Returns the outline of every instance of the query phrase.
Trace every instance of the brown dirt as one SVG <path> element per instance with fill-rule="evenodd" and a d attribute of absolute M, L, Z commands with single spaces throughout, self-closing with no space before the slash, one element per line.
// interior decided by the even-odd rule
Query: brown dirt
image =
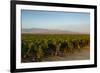
<path fill-rule="evenodd" d="M 49 57 L 44 59 L 43 61 L 62 61 L 75 60 L 86 60 L 90 59 L 90 48 L 89 47 L 85 47 L 83 48 L 79 51 L 75 51 L 74 53 L 66 54 L 66 55 L 62 57 L 58 56 Z"/>
<path fill-rule="evenodd" d="M 42 59 L 42 62 L 55 61 L 66 61 L 79 60 L 86 60 L 90 59 L 90 47 L 83 47 L 85 48 L 81 48 L 79 52 L 79 50 L 74 50 L 74 52 L 72 53 L 66 53 L 66 55 L 64 56 L 50 56 L 46 58 Z M 22 62 L 33 62 L 32 59 L 26 59 L 24 60 L 23 58 Z"/>

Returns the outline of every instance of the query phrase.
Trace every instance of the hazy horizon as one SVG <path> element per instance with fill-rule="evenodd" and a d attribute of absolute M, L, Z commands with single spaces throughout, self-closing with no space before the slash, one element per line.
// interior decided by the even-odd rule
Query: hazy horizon
<path fill-rule="evenodd" d="M 86 33 L 90 33 L 90 14 L 88 13 L 69 12 L 60 12 L 48 11 L 44 11 L 28 10 L 22 10 L 21 13 L 21 17 L 22 29 L 27 29 L 38 28 L 43 29 L 58 30 L 70 31 L 75 32 Z"/>

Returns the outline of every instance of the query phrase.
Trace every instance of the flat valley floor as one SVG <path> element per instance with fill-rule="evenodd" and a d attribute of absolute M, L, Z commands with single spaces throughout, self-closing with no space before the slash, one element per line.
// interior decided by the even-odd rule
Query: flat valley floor
<path fill-rule="evenodd" d="M 22 34 L 22 39 L 23 41 L 21 42 L 26 44 L 22 45 L 22 51 L 21 53 L 23 54 L 21 60 L 22 63 L 35 62 L 44 62 L 59 61 L 66 61 L 81 60 L 89 60 L 90 58 L 90 37 L 89 39 L 90 35 L 88 34 L 51 34 L 53 35 L 47 34 Z M 72 50 L 69 52 L 68 49 L 66 53 L 62 53 L 61 50 L 59 54 L 58 52 L 58 55 L 46 55 L 50 52 L 51 53 L 51 46 L 47 45 L 49 44 L 49 42 L 54 45 L 53 46 L 53 48 L 58 45 L 57 42 L 60 41 L 59 43 L 61 44 L 60 48 L 60 50 L 63 42 L 64 41 L 66 41 L 66 40 L 70 40 L 68 41 L 67 42 L 68 43 L 70 44 L 68 45 L 67 46 L 71 47 Z M 80 47 L 83 43 L 84 46 L 80 48 L 79 47 L 74 48 L 72 44 L 71 46 L 72 42 L 69 42 L 72 41 L 74 40 L 74 43 L 78 43 L 77 42 L 79 43 L 81 39 L 81 44 L 79 45 Z M 37 53 L 33 50 L 35 49 L 35 51 L 38 47 L 38 50 L 40 45 L 40 50 L 37 51 L 39 52 L 35 55 L 33 54 Z M 44 55 L 44 56 L 40 58 L 40 61 L 36 61 L 38 60 L 34 58 L 37 58 L 39 56 L 42 55 L 40 56 Z M 32 55 L 24 58 L 24 55 L 30 55 L 30 54 Z M 43 50 L 47 52 L 42 52 L 41 51 L 41 50 L 45 49 Z M 56 42 L 57 45 L 55 45 L 52 43 L 54 43 Z M 29 48 L 30 44 L 31 46 L 29 50 Z M 64 47 L 66 50 L 66 46 L 65 46 Z M 55 52 L 54 49 L 52 52 Z M 49 38 L 50 39 L 52 40 L 49 41 Z M 76 39 L 76 41 L 75 41 L 74 39 Z M 37 44 L 38 42 L 39 44 L 39 45 Z M 67 43 L 65 42 L 65 44 Z M 78 46 L 78 44 L 76 45 Z M 42 48 L 41 47 L 42 45 Z M 47 50 L 48 49 L 50 50 Z M 32 53 L 33 52 L 35 53 Z M 44 53 L 46 54 L 43 54 Z"/>

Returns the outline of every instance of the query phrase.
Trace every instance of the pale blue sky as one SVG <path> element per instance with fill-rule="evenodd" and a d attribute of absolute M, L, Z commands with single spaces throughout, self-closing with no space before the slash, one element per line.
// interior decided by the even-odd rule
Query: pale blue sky
<path fill-rule="evenodd" d="M 88 33 L 90 32 L 90 15 L 89 13 L 85 13 L 71 12 L 62 12 L 58 11 L 60 12 L 50 11 L 43 11 L 29 10 L 23 10 L 22 9 L 21 14 L 22 28 L 38 28 L 53 29 L 65 30 L 77 32 Z"/>

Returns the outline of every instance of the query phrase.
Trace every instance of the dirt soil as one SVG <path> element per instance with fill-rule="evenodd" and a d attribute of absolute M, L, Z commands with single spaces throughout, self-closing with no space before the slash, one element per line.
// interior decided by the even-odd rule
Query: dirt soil
<path fill-rule="evenodd" d="M 62 57 L 58 56 L 50 57 L 44 59 L 43 61 L 63 61 L 76 60 L 86 60 L 90 59 L 90 48 L 88 47 L 84 47 L 84 49 L 83 47 L 81 51 L 75 51 L 75 52 L 70 54 L 66 54 L 66 55 Z"/>

